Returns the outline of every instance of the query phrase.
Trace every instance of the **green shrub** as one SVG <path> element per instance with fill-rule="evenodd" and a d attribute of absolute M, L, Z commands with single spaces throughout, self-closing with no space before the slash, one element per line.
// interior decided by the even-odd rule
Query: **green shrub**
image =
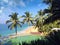
<path fill-rule="evenodd" d="M 43 32 L 47 32 L 51 31 L 52 28 L 60 28 L 60 20 L 57 20 L 53 22 L 48 24 L 43 25 L 43 27 L 41 27 L 41 28 Z"/>

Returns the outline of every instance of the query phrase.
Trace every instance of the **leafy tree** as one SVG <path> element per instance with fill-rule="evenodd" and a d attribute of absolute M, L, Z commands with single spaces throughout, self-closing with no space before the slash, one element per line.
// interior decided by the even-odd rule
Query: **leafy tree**
<path fill-rule="evenodd" d="M 45 22 L 45 24 L 48 23 L 52 22 L 56 20 L 60 19 L 60 5 L 59 7 L 60 3 L 59 4 L 60 0 L 55 1 L 57 0 L 44 0 L 44 4 L 45 3 L 52 6 L 48 6 L 51 8 L 49 9 L 45 9 L 44 12 L 47 13 L 52 13 L 52 16 L 51 16 L 45 20 L 44 24 Z"/>
<path fill-rule="evenodd" d="M 8 28 L 12 29 L 15 28 L 16 34 L 17 36 L 17 26 L 20 26 L 20 28 L 22 23 L 20 22 L 18 17 L 16 16 L 19 14 L 15 13 L 11 14 L 13 15 L 9 15 L 10 19 L 6 21 L 6 25 L 8 22 L 9 24 Z"/>
<path fill-rule="evenodd" d="M 39 29 L 37 30 L 41 32 L 42 31 L 41 27 L 43 26 L 44 18 L 44 14 L 42 10 L 40 10 L 39 12 L 38 10 L 38 15 L 36 17 L 38 18 L 35 19 L 36 23 L 35 26 Z"/>
<path fill-rule="evenodd" d="M 32 15 L 28 12 L 25 12 L 25 15 L 21 16 L 23 19 L 24 17 L 23 22 L 24 23 L 28 23 L 28 25 L 33 24 L 33 17 L 30 16 Z"/>

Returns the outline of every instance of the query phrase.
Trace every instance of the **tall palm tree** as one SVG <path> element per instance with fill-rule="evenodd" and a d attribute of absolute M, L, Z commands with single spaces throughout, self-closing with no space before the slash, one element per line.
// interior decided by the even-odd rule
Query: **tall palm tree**
<path fill-rule="evenodd" d="M 31 23 L 33 26 L 34 22 L 33 24 L 33 18 L 32 18 L 30 13 L 29 12 L 25 12 L 25 15 L 21 16 L 25 19 L 23 19 L 23 23 L 28 23 L 29 27 L 30 25 Z M 30 31 L 31 33 L 31 30 Z"/>
<path fill-rule="evenodd" d="M 6 24 L 9 24 L 8 28 L 12 29 L 15 28 L 16 34 L 17 36 L 17 26 L 20 26 L 21 28 L 21 23 L 18 18 L 17 15 L 19 14 L 15 13 L 11 14 L 13 15 L 9 15 L 10 19 L 6 21 Z"/>
<path fill-rule="evenodd" d="M 30 13 L 29 12 L 25 12 L 25 15 L 21 16 L 24 18 L 23 21 L 24 23 L 28 23 L 28 25 L 33 24 L 33 18 L 32 18 Z"/>
<path fill-rule="evenodd" d="M 44 16 L 44 14 L 42 10 L 40 10 L 39 12 L 38 10 L 38 15 L 36 17 L 38 18 L 35 19 L 36 23 L 35 25 L 38 29 L 38 31 L 42 31 L 41 27 L 43 26 L 44 18 L 43 14 Z"/>

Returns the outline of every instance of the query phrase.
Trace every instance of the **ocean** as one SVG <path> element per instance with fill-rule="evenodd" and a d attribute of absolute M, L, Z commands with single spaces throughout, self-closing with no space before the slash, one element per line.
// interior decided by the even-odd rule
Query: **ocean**
<path fill-rule="evenodd" d="M 15 29 L 10 30 L 9 28 L 8 30 L 8 25 L 6 24 L 0 24 L 0 35 L 3 36 L 7 36 L 12 34 L 15 33 Z M 24 30 L 29 27 L 28 24 L 23 24 L 22 27 L 18 27 L 17 30 L 17 31 L 21 31 Z"/>

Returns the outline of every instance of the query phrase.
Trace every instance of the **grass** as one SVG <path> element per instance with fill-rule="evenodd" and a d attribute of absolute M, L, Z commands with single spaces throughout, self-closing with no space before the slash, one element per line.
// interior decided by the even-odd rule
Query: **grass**
<path fill-rule="evenodd" d="M 28 35 L 30 36 L 25 36 L 17 37 L 13 39 L 11 39 L 13 43 L 14 42 L 28 42 L 32 40 L 41 39 L 41 36 L 35 35 Z"/>
<path fill-rule="evenodd" d="M 9 40 L 13 42 L 13 43 L 17 42 L 15 43 L 21 42 L 25 42 L 29 43 L 33 40 L 42 39 L 44 39 L 44 37 L 37 35 L 28 35 L 30 36 L 25 36 L 17 37 Z"/>
<path fill-rule="evenodd" d="M 46 38 L 44 36 L 36 35 L 30 35 L 26 36 L 21 36 L 14 38 L 10 39 L 4 42 L 7 42 L 2 45 L 19 45 L 19 43 L 22 44 L 23 42 L 30 43 L 32 42 L 30 41 L 37 41 L 39 39 L 40 40 L 44 40 Z"/>

